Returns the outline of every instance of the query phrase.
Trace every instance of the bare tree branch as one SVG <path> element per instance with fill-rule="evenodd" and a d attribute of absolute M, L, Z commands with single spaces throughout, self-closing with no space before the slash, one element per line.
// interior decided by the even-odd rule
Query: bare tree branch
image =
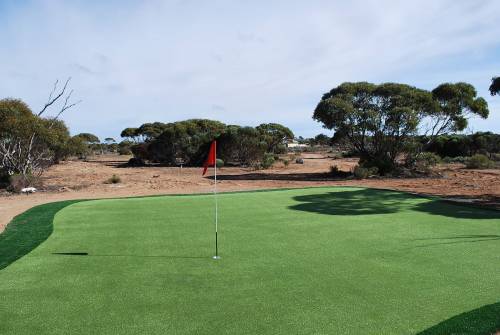
<path fill-rule="evenodd" d="M 50 129 L 55 123 L 55 122 L 59 117 L 59 116 L 67 110 L 82 102 L 82 100 L 79 100 L 75 102 L 71 103 L 69 103 L 69 100 L 73 92 L 73 90 L 71 90 L 67 96 L 66 95 L 65 101 L 62 107 L 58 113 L 53 119 L 52 122 L 49 127 Z"/>
<path fill-rule="evenodd" d="M 42 109 L 37 115 L 40 116 L 47 110 L 47 108 L 54 104 L 60 97 L 64 95 L 66 89 L 68 84 L 72 77 L 68 77 L 61 91 L 54 97 L 53 96 L 57 89 L 58 84 L 58 80 L 57 79 L 55 83 L 52 91 L 49 96 L 49 98 L 47 102 Z"/>

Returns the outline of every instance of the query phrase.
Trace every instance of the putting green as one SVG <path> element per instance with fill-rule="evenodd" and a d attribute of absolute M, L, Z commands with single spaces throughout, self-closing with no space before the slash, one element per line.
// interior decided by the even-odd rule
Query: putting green
<path fill-rule="evenodd" d="M 62 203 L 40 206 L 18 217 L 0 237 L 0 334 L 426 334 L 488 334 L 500 326 L 500 216 L 498 212 L 462 206 L 397 192 L 352 188 L 311 188 L 277 191 L 219 194 L 220 231 L 220 260 L 213 260 L 213 199 L 211 195 L 171 196 Z"/>

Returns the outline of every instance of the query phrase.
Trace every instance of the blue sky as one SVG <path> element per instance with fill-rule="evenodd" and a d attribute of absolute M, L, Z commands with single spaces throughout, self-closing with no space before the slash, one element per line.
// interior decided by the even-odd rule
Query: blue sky
<path fill-rule="evenodd" d="M 322 94 L 344 81 L 401 82 L 430 90 L 442 82 L 466 81 L 474 85 L 490 106 L 489 120 L 471 120 L 468 131 L 490 130 L 500 132 L 500 96 L 491 97 L 487 91 L 492 75 L 500 76 L 500 1 L 386 1 L 105 1 L 0 1 L 0 97 L 22 98 L 36 111 L 43 105 L 55 80 L 71 76 L 75 99 L 83 99 L 82 103 L 63 116 L 73 133 L 92 132 L 103 138 L 110 136 L 117 138 L 123 128 L 153 121 L 167 122 L 191 118 L 213 118 L 229 124 L 256 125 L 265 122 L 280 122 L 290 127 L 298 135 L 309 137 L 321 132 L 332 134 L 310 118 Z"/>

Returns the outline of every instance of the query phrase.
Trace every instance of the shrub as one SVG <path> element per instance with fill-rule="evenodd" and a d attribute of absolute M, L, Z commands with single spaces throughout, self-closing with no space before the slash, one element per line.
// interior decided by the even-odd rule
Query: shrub
<path fill-rule="evenodd" d="M 117 175 L 113 174 L 112 177 L 111 176 L 108 180 L 107 179 L 105 183 L 108 184 L 116 184 L 121 183 L 121 178 Z"/>
<path fill-rule="evenodd" d="M 132 153 L 132 152 L 129 146 L 118 146 L 118 151 L 119 155 L 131 155 Z"/>
<path fill-rule="evenodd" d="M 217 168 L 220 168 L 224 166 L 224 161 L 221 159 L 216 159 L 216 164 Z"/>
<path fill-rule="evenodd" d="M 266 169 L 271 168 L 275 161 L 274 154 L 270 153 L 266 153 L 263 158 L 262 161 L 261 165 L 263 169 Z"/>
<path fill-rule="evenodd" d="M 451 162 L 454 163 L 460 163 L 465 164 L 467 162 L 468 158 L 466 157 L 461 156 L 457 156 L 457 157 L 452 158 Z"/>
<path fill-rule="evenodd" d="M 357 166 L 354 167 L 353 172 L 354 175 L 356 179 L 365 179 L 371 176 L 379 174 L 378 173 L 378 168 L 376 167 L 365 167 L 357 165 Z"/>
<path fill-rule="evenodd" d="M 131 158 L 130 158 L 127 164 L 128 166 L 135 167 L 141 167 L 146 165 L 143 159 L 134 157 L 133 157 Z"/>
<path fill-rule="evenodd" d="M 285 167 L 288 167 L 290 163 L 290 160 L 285 159 L 284 161 L 283 159 L 283 163 Z"/>
<path fill-rule="evenodd" d="M 423 152 L 418 154 L 415 158 L 413 167 L 420 171 L 429 172 L 431 167 L 435 166 L 436 165 L 441 162 L 441 158 L 437 155 L 431 152 Z"/>
<path fill-rule="evenodd" d="M 466 168 L 471 169 L 484 169 L 491 168 L 494 166 L 494 162 L 490 160 L 487 156 L 481 154 L 477 154 L 472 156 L 467 160 L 466 164 Z"/>
<path fill-rule="evenodd" d="M 351 176 L 351 172 L 342 171 L 335 165 L 331 166 L 330 167 L 330 173 L 331 177 L 342 178 L 346 178 L 350 176 Z"/>

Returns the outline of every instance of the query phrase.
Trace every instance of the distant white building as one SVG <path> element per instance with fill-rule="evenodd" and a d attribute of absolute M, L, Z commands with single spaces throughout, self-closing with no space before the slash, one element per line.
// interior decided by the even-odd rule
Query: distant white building
<path fill-rule="evenodd" d="M 297 148 L 305 148 L 310 146 L 307 144 L 299 144 L 296 140 L 292 140 L 286 144 L 287 148 L 292 148 L 290 149 Z"/>

